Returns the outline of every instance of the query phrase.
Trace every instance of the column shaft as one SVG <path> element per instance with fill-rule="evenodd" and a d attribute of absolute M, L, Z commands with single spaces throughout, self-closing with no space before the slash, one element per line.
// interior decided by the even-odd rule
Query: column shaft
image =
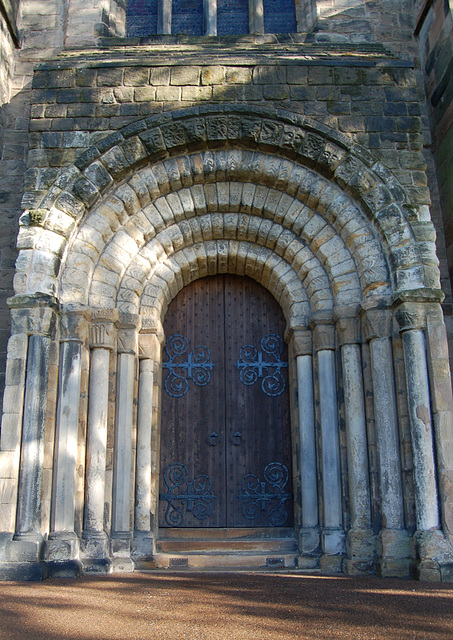
<path fill-rule="evenodd" d="M 316 464 L 315 431 L 314 399 L 313 386 L 312 355 L 298 355 L 297 360 L 298 392 L 298 400 L 300 435 L 300 458 L 302 527 L 316 527 L 319 521 L 318 512 L 317 473 Z"/>
<path fill-rule="evenodd" d="M 204 30 L 204 34 L 209 36 L 213 36 L 217 35 L 217 0 L 203 0 L 203 8 Z"/>
<path fill-rule="evenodd" d="M 172 0 L 158 0 L 158 9 L 157 30 L 158 34 L 171 34 L 172 30 Z"/>
<path fill-rule="evenodd" d="M 29 337 L 22 432 L 21 463 L 19 482 L 19 493 L 16 526 L 16 538 L 27 536 L 41 537 L 40 530 L 41 493 L 44 452 L 44 443 L 47 401 L 47 390 L 50 346 L 51 338 L 41 335 L 33 335 Z"/>
<path fill-rule="evenodd" d="M 128 353 L 119 353 L 118 358 L 117 393 L 115 436 L 114 470 L 113 481 L 113 509 L 112 528 L 113 532 L 130 532 L 131 477 L 132 435 L 134 378 L 135 374 L 135 355 Z"/>
<path fill-rule="evenodd" d="M 57 410 L 56 427 L 55 458 L 53 480 L 53 494 L 51 520 L 51 531 L 74 531 L 74 519 L 76 478 L 77 446 L 81 373 L 81 356 L 82 344 L 78 341 L 68 341 L 61 344 L 60 365 L 59 393 Z"/>
<path fill-rule="evenodd" d="M 334 354 L 332 350 L 318 350 L 320 409 L 321 421 L 322 455 L 323 494 L 324 504 L 324 526 L 328 528 L 342 528 L 341 478 L 340 469 L 337 401 Z"/>
<path fill-rule="evenodd" d="M 366 422 L 360 348 L 359 344 L 346 344 L 341 347 L 341 353 L 344 382 L 345 409 L 348 467 L 350 508 L 351 514 L 351 525 L 352 529 L 369 528 L 371 523 L 371 512 L 367 445 Z"/>
<path fill-rule="evenodd" d="M 86 492 L 84 522 L 84 528 L 87 533 L 102 533 L 104 529 L 104 502 L 107 430 L 109 368 L 110 350 L 106 348 L 96 347 L 91 352 L 89 391 L 86 478 Z"/>
<path fill-rule="evenodd" d="M 140 360 L 139 393 L 137 434 L 137 458 L 136 481 L 135 520 L 135 529 L 139 531 L 149 531 L 151 527 L 151 448 L 152 426 L 154 370 L 154 361 L 148 358 Z"/>
<path fill-rule="evenodd" d="M 381 506 L 384 529 L 404 529 L 404 514 L 398 427 L 392 351 L 390 338 L 373 338 L 370 343 L 374 404 L 381 496 Z"/>
<path fill-rule="evenodd" d="M 251 34 L 264 34 L 264 17 L 263 0 L 249 0 L 249 30 Z"/>
<path fill-rule="evenodd" d="M 433 444 L 433 436 L 430 403 L 429 381 L 426 356 L 426 348 L 423 330 L 409 330 L 402 333 L 406 375 L 406 381 L 413 456 L 417 527 L 420 530 L 428 530 L 439 526 L 439 515 Z"/>

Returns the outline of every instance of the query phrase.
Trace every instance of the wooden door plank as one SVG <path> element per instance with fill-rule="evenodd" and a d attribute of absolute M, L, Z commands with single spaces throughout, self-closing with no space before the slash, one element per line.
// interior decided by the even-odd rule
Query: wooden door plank
<path fill-rule="evenodd" d="M 253 280 L 234 276 L 227 276 L 225 285 L 226 395 L 226 432 L 228 489 L 227 518 L 228 526 L 271 526 L 277 522 L 290 526 L 293 522 L 293 509 L 291 500 L 285 501 L 283 511 L 288 515 L 287 521 L 281 521 L 281 513 L 275 512 L 269 517 L 272 511 L 279 503 L 278 499 L 259 501 L 260 510 L 256 514 L 254 500 L 246 501 L 238 497 L 244 493 L 242 484 L 243 478 L 252 473 L 258 480 L 251 479 L 246 485 L 247 489 L 265 481 L 264 473 L 267 466 L 273 463 L 285 466 L 288 471 L 288 479 L 283 493 L 292 493 L 291 466 L 291 443 L 289 409 L 288 374 L 286 366 L 279 369 L 283 375 L 283 385 L 279 394 L 273 396 L 263 391 L 262 384 L 267 372 L 275 372 L 277 368 L 256 370 L 264 375 L 249 385 L 242 383 L 236 363 L 241 359 L 241 348 L 249 344 L 252 348 L 250 353 L 270 362 L 287 361 L 286 344 L 280 358 L 268 354 L 262 349 L 261 340 L 270 334 L 284 338 L 285 321 L 281 309 L 270 293 Z M 273 467 L 274 474 L 285 473 L 282 467 Z M 265 491 L 269 490 L 272 485 L 265 483 Z M 271 492 L 278 493 L 278 488 L 274 487 Z M 269 392 L 279 392 L 277 387 Z M 257 516 L 249 518 L 244 514 Z"/>
<path fill-rule="evenodd" d="M 216 527 L 225 526 L 225 438 L 224 355 L 224 302 L 222 278 L 206 278 L 193 283 L 181 291 L 169 306 L 164 325 L 167 340 L 174 335 L 183 335 L 188 341 L 187 351 L 179 360 L 187 360 L 190 351 L 194 360 L 202 350 L 194 351 L 199 345 L 208 346 L 213 367 L 209 372 L 210 380 L 206 385 L 198 386 L 193 378 L 189 379 L 186 393 L 179 397 L 172 397 L 166 390 L 163 384 L 162 398 L 161 475 L 161 496 L 169 491 L 162 476 L 170 464 L 180 464 L 187 468 L 188 480 L 192 482 L 200 474 L 210 479 L 212 492 L 216 497 L 207 501 L 211 508 L 210 517 L 199 519 L 196 504 L 185 503 L 183 527 Z M 168 501 L 160 500 L 160 526 L 169 526 L 171 520 L 166 516 Z M 195 492 L 201 487 L 202 479 L 192 488 Z M 183 483 L 180 493 L 187 492 L 188 484 Z M 168 370 L 163 370 L 163 382 L 167 379 Z M 169 360 L 168 354 L 164 352 L 164 360 Z M 184 502 L 178 501 L 180 510 Z"/>

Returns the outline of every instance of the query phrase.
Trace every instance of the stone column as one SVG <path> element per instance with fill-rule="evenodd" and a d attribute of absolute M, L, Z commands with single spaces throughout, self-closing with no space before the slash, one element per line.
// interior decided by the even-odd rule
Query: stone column
<path fill-rule="evenodd" d="M 158 0 L 157 34 L 171 34 L 172 24 L 172 0 Z"/>
<path fill-rule="evenodd" d="M 344 566 L 348 575 L 359 575 L 374 572 L 376 541 L 371 528 L 371 502 L 369 476 L 367 436 L 361 350 L 361 324 L 357 309 L 337 309 L 336 318 L 337 332 L 340 346 L 343 375 L 348 468 L 349 500 L 350 507 L 351 527 L 347 534 L 346 545 L 347 555 Z"/>
<path fill-rule="evenodd" d="M 299 460 L 301 495 L 301 528 L 299 534 L 299 540 L 301 556 L 298 563 L 300 568 L 313 568 L 318 565 L 320 540 L 318 502 L 316 451 L 315 436 L 315 422 L 313 376 L 313 349 L 312 332 L 308 329 L 296 329 L 292 338 L 292 351 L 296 359 L 297 373 L 297 385 L 299 436 Z"/>
<path fill-rule="evenodd" d="M 7 545 L 6 560 L 17 563 L 30 563 L 24 573 L 27 579 L 41 579 L 47 576 L 47 570 L 41 562 L 43 541 L 42 528 L 48 525 L 43 521 L 42 504 L 43 472 L 48 390 L 48 383 L 51 341 L 55 331 L 55 320 L 56 300 L 38 293 L 36 296 L 16 296 L 10 304 L 14 308 L 16 324 L 21 325 L 22 332 L 28 334 L 28 339 L 20 453 L 20 463 L 15 534 L 13 540 Z M 17 579 L 21 578 L 19 569 Z"/>
<path fill-rule="evenodd" d="M 208 36 L 217 36 L 217 0 L 203 0 L 203 8 L 204 30 L 204 34 Z"/>
<path fill-rule="evenodd" d="M 321 568 L 329 572 L 341 570 L 342 559 L 344 552 L 344 534 L 342 512 L 342 498 L 339 441 L 338 407 L 336 383 L 335 350 L 335 329 L 331 315 L 322 313 L 314 316 L 312 324 L 315 350 L 317 354 L 318 368 L 319 401 L 321 429 L 321 448 L 323 507 L 322 548 L 324 555 L 321 559 Z"/>
<path fill-rule="evenodd" d="M 264 34 L 264 17 L 263 0 L 249 0 L 249 30 L 251 34 Z"/>
<path fill-rule="evenodd" d="M 108 557 L 107 536 L 104 529 L 105 478 L 106 462 L 107 426 L 109 387 L 109 374 L 110 354 L 115 342 L 115 328 L 114 323 L 117 318 L 117 312 L 107 309 L 93 313 L 90 328 L 90 366 L 87 434 L 86 477 L 86 487 L 84 517 L 84 527 L 81 544 L 82 558 L 85 572 L 95 572 L 110 571 L 110 561 Z"/>
<path fill-rule="evenodd" d="M 388 577 L 402 577 L 408 574 L 410 559 L 410 539 L 404 528 L 404 514 L 399 435 L 391 338 L 392 314 L 391 310 L 371 308 L 366 311 L 364 317 L 364 327 L 365 337 L 370 345 L 375 421 L 380 484 L 382 525 L 378 541 L 378 556 L 377 569 L 381 576 Z"/>
<path fill-rule="evenodd" d="M 80 392 L 83 344 L 86 338 L 88 314 L 84 309 L 66 312 L 61 320 L 60 359 L 54 462 L 51 516 L 51 531 L 47 544 L 46 557 L 51 575 L 61 577 L 76 577 L 80 572 L 78 540 L 74 527 L 77 452 L 78 440 Z"/>
<path fill-rule="evenodd" d="M 156 364 L 160 359 L 161 346 L 157 334 L 139 334 L 139 359 L 140 357 L 137 433 L 136 487 L 135 510 L 134 555 L 139 566 L 145 568 L 147 562 L 151 561 L 153 550 L 153 523 L 151 498 L 152 484 L 152 450 L 153 428 L 153 402 Z"/>
<path fill-rule="evenodd" d="M 395 314 L 399 324 L 403 345 L 408 406 L 413 458 L 417 531 L 415 537 L 417 548 L 417 560 L 413 563 L 412 570 L 417 578 L 429 580 L 440 580 L 444 569 L 443 564 L 451 565 L 453 557 L 440 530 L 439 498 L 437 481 L 431 391 L 426 347 L 425 330 L 429 308 L 427 304 L 408 301 L 400 304 L 397 308 Z"/>
<path fill-rule="evenodd" d="M 426 321 L 427 358 L 430 383 L 431 405 L 434 431 L 438 487 L 442 527 L 443 531 L 453 546 L 453 403 L 451 377 L 449 362 L 449 355 L 446 329 L 440 304 L 433 303 L 428 306 Z"/>
<path fill-rule="evenodd" d="M 113 559 L 113 570 L 118 571 L 132 571 L 134 567 L 130 557 L 132 535 L 131 524 L 132 455 L 132 433 L 134 402 L 134 388 L 136 365 L 137 343 L 137 329 L 139 325 L 139 317 L 131 314 L 121 314 L 120 320 L 117 326 L 117 350 L 118 354 L 117 371 L 115 434 L 113 478 L 113 490 L 111 552 Z"/>

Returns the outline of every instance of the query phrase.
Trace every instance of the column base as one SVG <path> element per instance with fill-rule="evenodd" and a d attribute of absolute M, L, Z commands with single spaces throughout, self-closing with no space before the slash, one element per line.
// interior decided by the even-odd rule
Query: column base
<path fill-rule="evenodd" d="M 377 540 L 377 552 L 376 573 L 381 577 L 400 577 L 402 578 L 410 576 L 410 566 L 414 559 L 414 545 L 411 536 L 404 530 L 399 530 L 383 529 L 379 534 Z"/>
<path fill-rule="evenodd" d="M 79 560 L 73 559 L 75 560 L 55 561 L 51 561 L 47 562 L 49 576 L 53 578 L 78 578 L 82 573 L 82 564 Z"/>
<path fill-rule="evenodd" d="M 299 555 L 297 559 L 297 568 L 305 570 L 318 570 L 320 567 L 320 556 L 311 556 Z"/>
<path fill-rule="evenodd" d="M 330 575 L 335 574 L 339 574 L 343 573 L 343 566 L 344 556 L 342 555 L 335 556 L 329 555 L 322 555 L 320 559 L 320 564 L 319 564 L 321 572 Z"/>
<path fill-rule="evenodd" d="M 343 556 L 345 552 L 345 531 L 341 528 L 323 528 L 321 535 L 322 550 L 325 555 L 334 556 Z"/>
<path fill-rule="evenodd" d="M 299 549 L 302 555 L 319 555 L 320 551 L 320 531 L 319 527 L 301 527 L 299 530 Z"/>
<path fill-rule="evenodd" d="M 131 557 L 134 562 L 135 568 L 144 570 L 157 568 L 156 562 L 153 556 L 154 548 L 154 537 L 152 531 L 134 531 L 131 549 Z"/>
<path fill-rule="evenodd" d="M 352 576 L 366 575 L 375 573 L 376 551 L 376 537 L 370 529 L 352 529 L 348 531 L 346 538 L 346 557 L 343 565 L 345 573 Z"/>
<path fill-rule="evenodd" d="M 134 569 L 134 564 L 131 558 L 131 552 L 132 534 L 129 532 L 114 532 L 111 534 L 110 545 L 110 550 L 112 566 L 112 572 L 132 572 Z"/>
<path fill-rule="evenodd" d="M 112 569 L 108 551 L 108 539 L 105 532 L 84 532 L 80 544 L 80 556 L 84 573 L 111 573 Z"/>
<path fill-rule="evenodd" d="M 39 582 L 47 579 L 49 575 L 48 570 L 48 565 L 44 562 L 0 562 L 0 581 L 35 581 Z"/>
<path fill-rule="evenodd" d="M 423 581 L 436 582 L 440 581 L 449 582 L 453 582 L 453 550 L 442 531 L 438 530 L 432 530 L 430 531 L 417 531 L 414 535 L 416 558 L 411 564 L 410 571 L 413 578 Z"/>

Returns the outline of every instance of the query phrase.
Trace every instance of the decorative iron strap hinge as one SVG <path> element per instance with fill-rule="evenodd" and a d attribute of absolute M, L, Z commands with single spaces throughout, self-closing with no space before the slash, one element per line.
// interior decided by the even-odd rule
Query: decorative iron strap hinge
<path fill-rule="evenodd" d="M 216 500 L 216 496 L 211 490 L 211 481 L 208 476 L 201 474 L 197 476 L 191 481 L 187 481 L 188 477 L 188 470 L 186 466 L 178 463 L 174 463 L 167 466 L 164 471 L 163 478 L 168 491 L 159 495 L 160 499 L 168 502 L 165 517 L 166 524 L 171 527 L 178 527 L 183 525 L 186 512 L 190 512 L 196 519 L 201 520 L 207 519 L 212 514 L 212 503 Z M 186 489 L 182 489 L 185 483 Z"/>
<path fill-rule="evenodd" d="M 261 383 L 261 387 L 264 393 L 269 396 L 278 396 L 283 392 L 286 386 L 285 380 L 282 374 L 281 370 L 288 367 L 288 363 L 280 359 L 284 346 L 283 340 L 277 335 L 273 334 L 268 334 L 260 341 L 262 351 L 258 351 L 253 345 L 246 345 L 241 348 L 239 354 L 240 358 L 235 365 L 240 372 L 239 376 L 242 383 L 246 385 L 253 385 L 259 378 L 263 378 Z"/>
<path fill-rule="evenodd" d="M 166 341 L 165 350 L 169 359 L 167 362 L 163 362 L 162 368 L 170 370 L 164 382 L 164 388 L 169 395 L 176 398 L 186 394 L 189 386 L 188 380 L 192 380 L 197 386 L 204 386 L 208 384 L 210 380 L 210 371 L 214 368 L 214 364 L 210 359 L 210 349 L 203 345 L 198 345 L 192 351 L 187 353 L 189 342 L 183 335 L 173 335 Z M 182 361 L 177 360 L 186 354 L 186 359 Z"/>
<path fill-rule="evenodd" d="M 284 491 L 289 475 L 287 467 L 281 463 L 274 462 L 267 465 L 264 471 L 264 483 L 255 474 L 248 474 L 242 479 L 241 486 L 242 492 L 237 496 L 241 503 L 242 512 L 245 518 L 252 520 L 257 518 L 270 507 L 272 507 L 269 513 L 268 519 L 271 526 L 283 526 L 286 522 L 288 518 L 288 513 L 286 507 L 285 502 L 292 499 L 292 495 Z"/>

